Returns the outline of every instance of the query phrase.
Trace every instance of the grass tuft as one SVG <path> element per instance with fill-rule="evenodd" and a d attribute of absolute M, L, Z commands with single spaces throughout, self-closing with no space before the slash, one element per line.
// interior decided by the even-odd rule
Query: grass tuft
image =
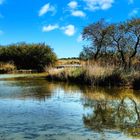
<path fill-rule="evenodd" d="M 14 64 L 10 63 L 0 63 L 0 72 L 1 74 L 5 73 L 9 73 L 15 70 L 16 70 L 16 66 Z"/>

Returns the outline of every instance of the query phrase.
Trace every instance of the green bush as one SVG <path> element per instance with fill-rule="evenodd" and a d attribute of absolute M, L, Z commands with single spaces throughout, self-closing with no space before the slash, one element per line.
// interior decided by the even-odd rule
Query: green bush
<path fill-rule="evenodd" d="M 0 61 L 4 62 L 8 62 L 10 61 L 14 63 L 17 67 L 17 69 L 33 69 L 39 71 L 43 71 L 45 66 L 54 65 L 57 59 L 56 55 L 51 48 L 47 45 L 43 43 L 34 44 L 18 43 L 17 44 L 13 44 L 8 46 L 2 46 L 0 49 Z"/>

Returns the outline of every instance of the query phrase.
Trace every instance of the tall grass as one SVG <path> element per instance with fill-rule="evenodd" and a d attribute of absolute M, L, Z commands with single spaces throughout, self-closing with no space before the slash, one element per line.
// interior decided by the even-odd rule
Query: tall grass
<path fill-rule="evenodd" d="M 140 71 L 133 69 L 127 71 L 123 69 L 112 66 L 102 66 L 97 64 L 91 65 L 91 64 L 89 65 L 85 65 L 79 68 L 73 68 L 55 69 L 52 68 L 52 69 L 48 71 L 48 74 L 47 79 L 52 80 L 62 81 L 79 83 L 80 84 L 86 84 L 94 86 L 105 86 L 109 87 L 120 86 L 124 86 L 128 88 L 132 88 L 135 89 L 140 90 Z"/>
<path fill-rule="evenodd" d="M 83 70 L 80 68 L 81 69 L 77 68 L 66 68 L 62 69 L 50 69 L 48 72 L 47 70 L 48 74 L 47 78 L 52 80 L 67 81 L 77 80 L 80 76 L 81 75 L 83 74 Z"/>
<path fill-rule="evenodd" d="M 66 81 L 70 81 L 80 83 L 92 85 L 105 86 L 117 86 L 122 84 L 123 82 L 121 78 L 120 72 L 119 74 L 114 67 L 102 67 L 98 65 L 93 65 L 95 66 L 89 65 L 88 66 L 84 66 L 80 68 L 67 68 L 63 69 L 56 71 L 58 70 L 53 71 L 53 70 L 50 71 L 47 78 L 53 80 Z"/>
<path fill-rule="evenodd" d="M 11 72 L 16 70 L 16 66 L 12 63 L 2 63 L 1 61 L 0 66 L 0 71 L 1 75 L 3 73 L 11 73 Z"/>
<path fill-rule="evenodd" d="M 89 83 L 93 84 L 91 85 L 106 86 L 118 86 L 122 84 L 123 82 L 122 77 L 121 79 L 121 75 L 118 69 L 112 66 L 104 66 L 104 67 L 97 65 L 89 65 L 91 66 L 84 67 L 85 71 L 85 77 Z"/>

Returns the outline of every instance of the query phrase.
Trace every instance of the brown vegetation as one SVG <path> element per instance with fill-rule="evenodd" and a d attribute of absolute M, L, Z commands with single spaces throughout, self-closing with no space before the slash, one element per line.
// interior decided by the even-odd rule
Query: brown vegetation
<path fill-rule="evenodd" d="M 5 63 L 1 62 L 0 65 L 0 72 L 1 74 L 6 73 L 10 73 L 16 70 L 16 66 L 14 64 L 10 63 Z"/>
<path fill-rule="evenodd" d="M 118 69 L 117 67 L 104 67 L 97 65 L 87 65 L 89 66 L 84 66 L 80 68 L 72 68 L 56 69 L 52 69 L 48 71 L 47 79 L 51 80 L 60 81 L 70 82 L 74 82 L 78 84 L 85 84 L 93 86 L 104 86 L 111 87 L 120 86 L 124 86 L 128 88 L 140 89 L 139 84 L 140 86 L 140 72 L 138 71 L 134 71 L 126 72 L 122 69 Z"/>

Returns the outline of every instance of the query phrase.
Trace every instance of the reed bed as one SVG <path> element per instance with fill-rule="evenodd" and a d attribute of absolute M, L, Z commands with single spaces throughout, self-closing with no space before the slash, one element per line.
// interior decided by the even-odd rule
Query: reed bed
<path fill-rule="evenodd" d="M 74 82 L 78 84 L 85 84 L 93 86 L 98 86 L 105 87 L 103 86 L 110 87 L 119 87 L 123 86 L 128 88 L 139 89 L 140 89 L 140 72 L 135 70 L 128 71 L 124 71 L 123 69 L 111 66 L 107 66 L 93 65 L 85 65 L 79 68 L 72 68 L 56 69 L 52 69 L 48 71 L 47 78 L 48 80 L 61 81 L 70 82 Z"/>

